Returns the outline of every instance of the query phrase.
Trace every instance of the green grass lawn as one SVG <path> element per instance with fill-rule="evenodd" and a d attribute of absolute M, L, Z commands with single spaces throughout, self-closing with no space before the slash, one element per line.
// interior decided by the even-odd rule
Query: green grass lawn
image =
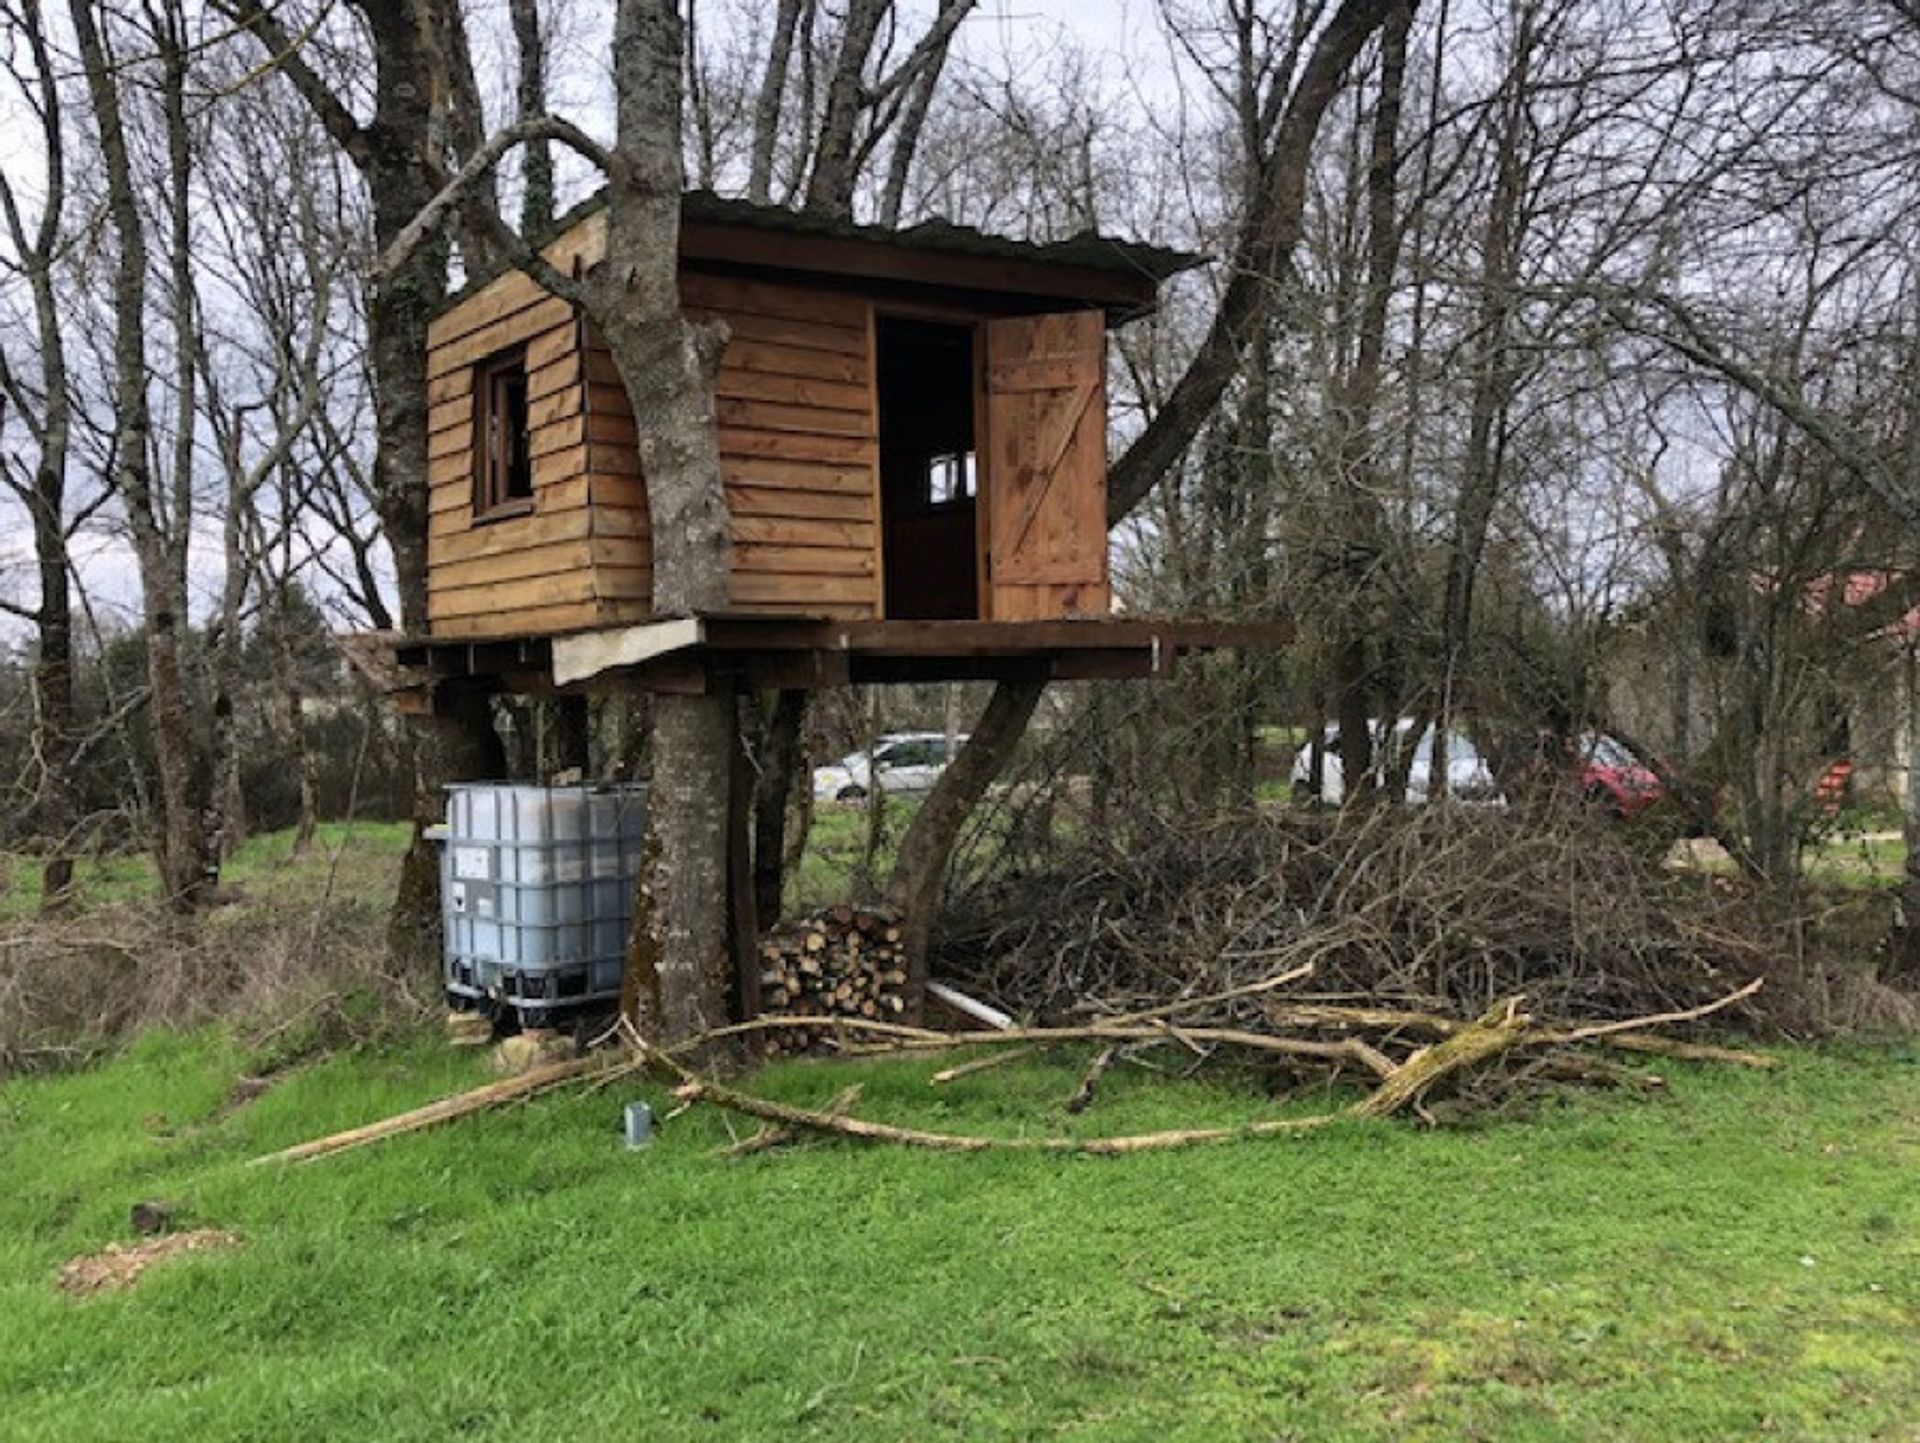
<path fill-rule="evenodd" d="M 1805 862 L 1805 873 L 1810 881 L 1867 889 L 1895 888 L 1901 885 L 1907 850 L 1900 835 L 1881 833 L 1838 833 L 1825 839 L 1809 850 Z"/>
<path fill-rule="evenodd" d="M 1796 1052 L 1774 1073 L 1672 1067 L 1664 1097 L 1578 1096 L 1518 1119 L 1441 1132 L 1354 1123 L 1308 1137 L 1114 1159 L 927 1153 L 825 1144 L 730 1162 L 713 1157 L 725 1120 L 704 1108 L 668 1124 L 651 1150 L 623 1151 L 617 1113 L 639 1086 L 564 1094 L 296 1169 L 241 1167 L 255 1153 L 389 1113 L 479 1079 L 481 1060 L 432 1042 L 338 1056 L 291 1073 L 262 1099 L 222 1114 L 246 1057 L 218 1034 L 153 1035 L 97 1070 L 0 1086 L 0 1430 L 7 1439 L 694 1439 L 1916 1439 L 1920 1430 L 1920 1051 Z M 770 1095 L 820 1103 L 852 1078 L 867 1082 L 863 1115 L 960 1130 L 1057 1130 L 1081 1063 L 1068 1057 L 929 1088 L 934 1063 L 788 1064 L 753 1080 Z M 237 1228 L 244 1246 L 164 1263 L 128 1293 L 74 1301 L 53 1285 L 61 1261 L 126 1236 L 127 1205 L 142 1197 L 179 1201 L 190 1224 Z M 1252 1091 L 1121 1071 L 1075 1128 L 1112 1131 L 1241 1120 L 1272 1111 Z"/>
<path fill-rule="evenodd" d="M 389 865 L 406 852 L 412 833 L 408 822 L 321 822 L 311 852 L 294 866 L 287 865 L 293 836 L 291 829 L 258 834 L 244 840 L 222 867 L 221 884 L 269 900 L 284 890 L 294 899 L 308 897 L 337 854 L 350 857 L 361 870 Z M 153 859 L 144 852 L 81 857 L 75 865 L 75 888 L 81 906 L 150 900 L 158 889 Z M 0 855 L 8 885 L 0 890 L 0 918 L 31 915 L 40 904 L 41 877 L 39 861 L 27 855 Z"/>
<path fill-rule="evenodd" d="M 854 893 L 869 824 L 868 811 L 862 805 L 821 801 L 815 805 L 806 848 L 797 869 L 788 881 L 787 904 L 791 912 L 844 901 Z M 920 804 L 920 797 L 885 798 L 882 843 L 875 861 L 881 884 L 890 873 L 896 844 Z"/>

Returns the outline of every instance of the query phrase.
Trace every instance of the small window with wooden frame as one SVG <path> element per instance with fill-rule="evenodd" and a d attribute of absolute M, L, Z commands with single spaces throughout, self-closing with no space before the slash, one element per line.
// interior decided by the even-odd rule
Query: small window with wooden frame
<path fill-rule="evenodd" d="M 489 521 L 529 514 L 534 508 L 525 345 L 518 345 L 492 355 L 474 367 L 474 512 L 476 520 Z"/>

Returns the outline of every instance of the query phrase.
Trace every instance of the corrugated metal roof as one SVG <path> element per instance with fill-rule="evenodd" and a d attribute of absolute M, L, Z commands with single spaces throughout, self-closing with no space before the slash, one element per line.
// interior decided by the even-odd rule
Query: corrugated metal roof
<path fill-rule="evenodd" d="M 1205 262 L 1206 256 L 1085 230 L 1058 242 L 1025 242 L 935 217 L 903 229 L 858 223 L 720 195 L 712 191 L 692 190 L 683 196 L 682 222 L 714 223 L 779 233 L 846 240 L 903 250 L 997 258 L 1161 281 Z M 530 238 L 537 250 L 604 207 L 604 193 L 598 193 L 570 209 L 542 236 Z M 442 304 L 443 311 L 513 267 L 506 263 L 472 276 Z"/>
<path fill-rule="evenodd" d="M 709 191 L 690 191 L 683 200 L 683 219 L 729 223 L 786 233 L 827 236 L 910 249 L 988 256 L 1146 276 L 1157 282 L 1204 262 L 1204 256 L 1084 230 L 1062 241 L 1024 242 L 936 217 L 902 229 L 837 220 L 811 213 L 724 197 Z"/>

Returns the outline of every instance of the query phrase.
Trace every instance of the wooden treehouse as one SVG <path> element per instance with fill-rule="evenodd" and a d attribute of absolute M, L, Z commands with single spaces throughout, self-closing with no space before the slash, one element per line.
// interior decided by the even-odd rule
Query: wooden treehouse
<path fill-rule="evenodd" d="M 634 414 L 606 347 L 584 316 L 516 270 L 478 282 L 451 300 L 430 327 L 429 636 L 406 639 L 398 656 L 425 684 L 480 683 L 518 691 L 607 687 L 699 688 L 721 671 L 750 685 L 813 686 L 855 681 L 1146 675 L 1165 670 L 1181 651 L 1234 643 L 1273 644 L 1276 629 L 1123 618 L 1111 613 L 1106 518 L 1106 332 L 1153 310 L 1160 283 L 1196 257 L 1090 234 L 1054 244 L 1025 244 L 938 222 L 889 232 L 693 193 L 684 201 L 680 295 L 688 313 L 725 321 L 729 336 L 716 383 L 718 440 L 731 522 L 730 608 L 722 615 L 668 618 L 650 612 L 650 529 Z M 604 252 L 604 212 L 588 206 L 545 249 L 562 269 L 589 270 Z"/>

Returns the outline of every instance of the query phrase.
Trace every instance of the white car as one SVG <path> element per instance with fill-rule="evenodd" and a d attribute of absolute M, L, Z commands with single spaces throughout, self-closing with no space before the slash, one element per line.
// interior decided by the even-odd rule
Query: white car
<path fill-rule="evenodd" d="M 876 740 L 872 765 L 865 750 L 852 753 L 837 762 L 814 769 L 812 790 L 817 800 L 858 801 L 869 795 L 876 770 L 882 794 L 915 794 L 930 791 L 949 761 L 946 734 L 934 732 L 889 733 Z M 956 739 L 956 746 L 963 745 L 968 738 L 963 734 Z"/>
<path fill-rule="evenodd" d="M 1458 731 L 1450 731 L 1446 748 L 1446 794 L 1450 799 L 1487 805 L 1505 804 L 1489 765 L 1470 738 Z M 1390 763 L 1403 755 L 1413 733 L 1413 720 L 1403 717 L 1393 724 L 1390 733 L 1385 723 L 1377 720 L 1369 723 L 1374 739 L 1372 771 L 1378 785 L 1384 785 Z M 1319 802 L 1338 806 L 1344 798 L 1343 760 L 1339 748 L 1339 726 L 1329 724 L 1321 740 L 1322 766 Z M 1420 733 L 1407 773 L 1404 800 L 1411 804 L 1425 803 L 1430 796 L 1434 730 L 1430 724 Z M 1310 796 L 1313 746 L 1303 746 L 1295 758 L 1290 778 L 1296 798 Z"/>

